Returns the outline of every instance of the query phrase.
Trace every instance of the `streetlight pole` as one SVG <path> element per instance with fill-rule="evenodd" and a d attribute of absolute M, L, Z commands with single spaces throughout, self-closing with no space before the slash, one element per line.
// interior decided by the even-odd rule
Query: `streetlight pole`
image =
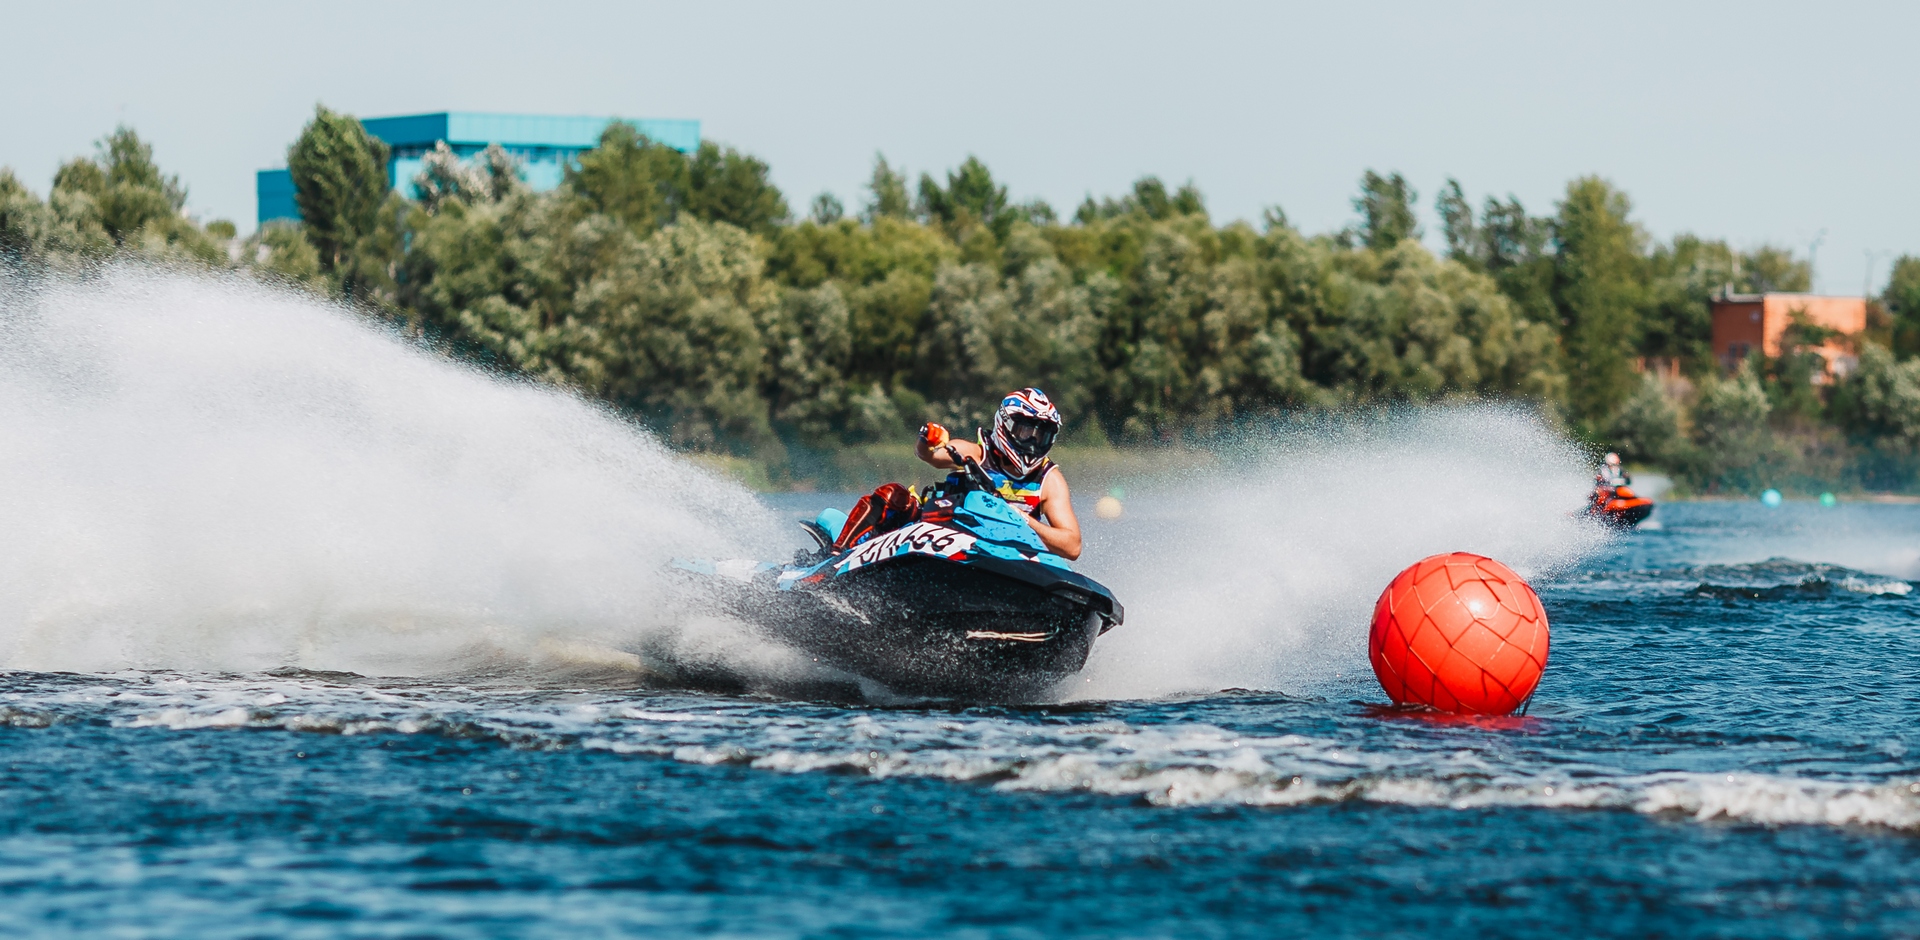
<path fill-rule="evenodd" d="M 1895 253 L 1890 249 L 1877 250 L 1867 249 L 1865 253 L 1866 257 L 1866 272 L 1863 279 L 1863 296 L 1871 296 L 1872 271 L 1878 257 L 1889 256 Z"/>
<path fill-rule="evenodd" d="M 1810 244 L 1809 255 L 1809 292 L 1817 292 L 1817 251 L 1827 233 L 1827 229 L 1823 228 L 1816 235 Z"/>

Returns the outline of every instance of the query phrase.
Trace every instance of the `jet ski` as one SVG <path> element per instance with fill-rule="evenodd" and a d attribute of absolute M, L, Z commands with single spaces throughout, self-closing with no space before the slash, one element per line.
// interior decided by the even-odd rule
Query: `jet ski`
<path fill-rule="evenodd" d="M 1637 495 L 1629 484 L 1616 487 L 1597 487 L 1593 499 L 1588 509 L 1588 515 L 1607 525 L 1620 528 L 1630 528 L 1650 517 L 1655 505 L 1651 499 Z"/>
<path fill-rule="evenodd" d="M 997 493 L 978 463 L 969 459 L 946 482 L 928 487 L 917 519 L 839 550 L 833 534 L 816 519 L 801 523 L 819 544 L 790 563 L 675 561 L 675 567 L 709 584 L 727 611 L 826 663 L 880 684 L 900 695 L 1001 701 L 1033 699 L 1083 668 L 1096 638 L 1124 620 L 1124 609 L 1105 586 L 1072 570 L 1067 560 L 1048 551 L 1025 520 Z"/>

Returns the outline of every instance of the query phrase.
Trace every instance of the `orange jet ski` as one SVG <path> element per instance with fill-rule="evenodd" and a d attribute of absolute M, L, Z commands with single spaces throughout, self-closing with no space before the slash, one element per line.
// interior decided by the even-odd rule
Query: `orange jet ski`
<path fill-rule="evenodd" d="M 1655 505 L 1651 499 L 1637 495 L 1629 484 L 1613 487 L 1603 485 L 1596 487 L 1593 500 L 1587 511 L 1588 515 L 1608 525 L 1621 528 L 1630 528 L 1650 517 Z"/>

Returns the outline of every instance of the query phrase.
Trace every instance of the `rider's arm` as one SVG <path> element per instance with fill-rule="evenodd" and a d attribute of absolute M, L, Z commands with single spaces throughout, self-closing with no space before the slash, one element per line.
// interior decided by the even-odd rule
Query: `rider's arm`
<path fill-rule="evenodd" d="M 1069 560 L 1076 560 L 1082 552 L 1082 537 L 1078 522 L 1071 505 L 1069 489 L 1061 471 L 1056 467 L 1048 473 L 1042 485 L 1040 499 L 1035 512 L 1025 517 L 1048 550 Z M 1039 521 L 1043 514 L 1047 521 Z"/>
<path fill-rule="evenodd" d="M 946 451 L 949 446 L 957 450 L 962 457 L 969 457 L 977 461 L 984 460 L 984 453 L 977 443 L 960 439 L 952 439 L 944 427 L 931 423 L 923 427 L 916 443 L 916 452 L 919 459 L 939 469 L 954 469 L 960 466 Z"/>

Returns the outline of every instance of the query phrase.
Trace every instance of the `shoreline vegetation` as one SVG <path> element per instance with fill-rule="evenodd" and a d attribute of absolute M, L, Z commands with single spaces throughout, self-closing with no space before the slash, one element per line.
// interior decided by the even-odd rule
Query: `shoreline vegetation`
<path fill-rule="evenodd" d="M 691 455 L 697 463 L 734 478 L 750 488 L 762 492 L 862 493 L 888 482 L 903 482 L 917 488 L 943 478 L 947 474 L 917 460 L 910 441 L 847 445 L 832 452 L 814 455 L 807 462 L 788 461 L 774 466 L 753 457 L 710 452 Z M 1068 472 L 1076 501 L 1090 501 L 1143 484 L 1161 482 L 1224 465 L 1229 461 L 1214 449 L 1181 445 L 1149 447 L 1062 445 L 1056 446 L 1054 456 Z"/>
<path fill-rule="evenodd" d="M 760 159 L 711 141 L 684 155 L 616 122 L 552 192 L 531 192 L 501 149 L 463 160 L 443 148 L 427 156 L 407 198 L 388 187 L 387 148 L 352 117 L 320 107 L 287 154 L 303 222 L 275 222 L 242 239 L 232 222 L 189 218 L 186 186 L 160 169 L 149 145 L 124 126 L 58 170 L 45 197 L 0 168 L 0 266 L 24 283 L 49 271 L 78 277 L 118 259 L 243 273 L 335 300 L 469 362 L 568 388 L 632 417 L 695 458 L 761 489 L 861 489 L 884 478 L 922 479 L 907 440 L 923 420 L 976 428 L 1007 388 L 1040 384 L 1068 415 L 1062 448 L 1089 482 L 1203 467 L 1222 442 L 1271 423 L 1423 405 L 1502 400 L 1533 408 L 1587 445 L 1673 477 L 1676 495 L 1920 493 L 1920 258 L 1900 257 L 1862 335 L 1849 339 L 1858 365 L 1829 382 L 1814 349 L 1833 337 L 1805 321 L 1789 326 L 1779 357 L 1753 356 L 1730 370 L 1710 353 L 1709 294 L 1807 290 L 1812 268 L 1790 251 L 1682 234 L 1659 242 L 1634 222 L 1628 196 L 1597 175 L 1578 178 L 1543 216 L 1509 196 L 1473 200 L 1450 178 L 1435 199 L 1444 251 L 1428 250 L 1414 210 L 1420 195 L 1398 173 L 1362 175 L 1351 226 L 1309 235 L 1272 206 L 1257 223 L 1212 220 L 1198 188 L 1144 177 L 1122 196 L 1087 197 L 1069 216 L 1040 200 L 1016 201 L 978 158 L 916 180 L 878 155 L 858 211 L 825 192 L 796 214 Z"/>

